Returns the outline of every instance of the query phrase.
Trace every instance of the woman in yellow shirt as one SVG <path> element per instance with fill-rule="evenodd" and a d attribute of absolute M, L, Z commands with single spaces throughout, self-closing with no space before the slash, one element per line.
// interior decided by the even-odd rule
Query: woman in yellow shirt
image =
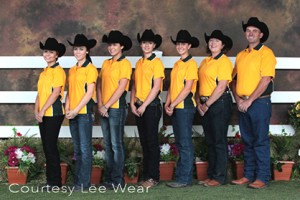
<path fill-rule="evenodd" d="M 70 131 L 72 136 L 75 158 L 76 159 L 75 163 L 74 184 L 75 190 L 82 190 L 90 187 L 90 181 L 92 166 L 92 132 L 94 117 L 94 107 L 96 100 L 96 84 L 98 73 L 96 68 L 93 64 L 89 55 L 90 51 L 96 44 L 96 39 L 88 39 L 84 34 L 77 34 L 74 39 L 74 43 L 68 42 L 73 48 L 74 57 L 75 57 L 78 63 L 69 70 L 68 83 L 68 94 L 66 100 L 66 118 L 69 119 L 70 127 Z"/>
<path fill-rule="evenodd" d="M 159 47 L 162 41 L 161 36 L 153 33 L 152 29 L 148 29 L 143 32 L 142 36 L 137 35 L 137 39 L 143 52 L 143 57 L 137 61 L 135 71 L 133 77 L 133 83 L 131 91 L 131 102 L 130 102 L 132 113 L 136 116 L 136 120 L 141 144 L 143 151 L 143 180 L 141 184 L 143 187 L 148 188 L 157 185 L 159 178 L 159 164 L 160 152 L 158 139 L 159 121 L 161 117 L 162 111 L 161 103 L 159 95 L 162 90 L 163 80 L 165 76 L 164 73 L 164 67 L 162 62 L 153 52 L 153 50 Z"/>
<path fill-rule="evenodd" d="M 44 151 L 46 160 L 46 175 L 47 181 L 45 189 L 50 190 L 54 187 L 61 187 L 62 185 L 61 181 L 60 158 L 57 146 L 58 135 L 63 121 L 65 112 L 62 104 L 62 100 L 64 97 L 64 90 L 66 79 L 66 74 L 57 61 L 59 57 L 60 57 L 65 53 L 66 49 L 64 44 L 60 43 L 54 38 L 48 38 L 44 44 L 40 43 L 40 49 L 43 50 L 43 57 L 47 64 L 47 66 L 41 74 L 40 74 L 38 82 L 38 92 L 35 104 L 35 117 L 38 122 Z"/>
<path fill-rule="evenodd" d="M 189 52 L 189 48 L 195 48 L 199 46 L 199 41 L 196 37 L 192 37 L 187 30 L 180 30 L 175 41 L 171 38 L 172 42 L 176 45 L 176 49 L 180 56 L 180 59 L 175 63 L 171 73 L 171 81 L 169 90 L 168 90 L 165 108 L 167 115 L 172 116 L 172 124 L 175 137 L 175 142 L 179 152 L 179 160 L 177 161 L 176 174 L 176 182 L 167 183 L 167 186 L 174 188 L 179 188 L 189 186 L 192 184 L 194 159 L 194 149 L 192 141 L 192 125 L 194 117 L 196 104 L 194 97 L 198 78 L 197 73 L 197 63 L 192 57 Z"/>
<path fill-rule="evenodd" d="M 207 173 L 209 178 L 199 184 L 212 187 L 227 183 L 227 157 L 228 153 L 227 140 L 227 134 L 229 122 L 231 116 L 232 100 L 229 89 L 229 84 L 232 79 L 231 73 L 232 75 L 233 66 L 230 60 L 225 54 L 227 52 L 231 49 L 233 44 L 231 39 L 219 30 L 214 30 L 210 36 L 205 34 L 205 39 L 207 43 L 207 51 L 210 55 L 201 62 L 198 73 L 199 79 L 199 89 L 198 93 L 197 106 L 199 112 L 202 117 L 202 123 L 204 131 L 206 143 L 208 150 L 208 159 L 209 165 Z"/>
<path fill-rule="evenodd" d="M 123 34 L 119 31 L 111 31 L 108 35 L 103 35 L 102 42 L 108 44 L 107 48 L 112 58 L 104 61 L 99 75 L 99 79 L 97 88 L 98 106 L 98 110 L 100 114 L 100 121 L 104 139 L 105 149 L 106 173 L 104 186 L 108 189 L 112 189 L 114 185 L 116 187 L 119 185 L 124 186 L 124 181 L 123 174 L 125 157 L 123 137 L 124 133 L 125 122 L 128 113 L 126 101 L 126 95 L 128 91 L 130 78 L 131 78 L 132 68 L 130 63 L 123 54 L 123 51 L 126 51 L 130 49 L 132 45 L 131 39 Z"/>

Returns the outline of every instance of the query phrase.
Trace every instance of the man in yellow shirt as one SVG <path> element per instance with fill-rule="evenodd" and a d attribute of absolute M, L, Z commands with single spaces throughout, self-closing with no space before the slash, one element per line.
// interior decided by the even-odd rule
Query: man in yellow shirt
<path fill-rule="evenodd" d="M 233 184 L 242 185 L 250 183 L 248 186 L 251 188 L 258 189 L 266 187 L 270 179 L 270 143 L 268 135 L 269 131 L 269 126 L 271 114 L 271 103 L 270 96 L 273 90 L 273 80 L 275 76 L 275 71 L 276 59 L 271 49 L 262 44 L 264 42 L 268 39 L 269 31 L 267 25 L 259 20 L 255 17 L 251 17 L 245 25 L 243 22 L 243 29 L 248 43 L 248 47 L 240 52 L 237 56 L 235 66 L 233 73 L 233 77 L 232 88 L 240 115 L 239 117 L 240 121 L 239 123 L 241 135 L 245 146 L 244 151 L 244 177 L 238 180 L 231 181 Z"/>

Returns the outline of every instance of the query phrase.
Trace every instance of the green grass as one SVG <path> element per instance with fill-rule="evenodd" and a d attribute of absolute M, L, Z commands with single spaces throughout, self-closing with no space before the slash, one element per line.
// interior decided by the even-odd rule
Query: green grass
<path fill-rule="evenodd" d="M 300 193 L 300 180 L 293 180 L 291 181 L 272 181 L 268 187 L 263 189 L 258 190 L 250 189 L 245 186 L 226 185 L 213 188 L 209 188 L 195 184 L 191 187 L 174 189 L 165 186 L 165 182 L 161 182 L 157 187 L 149 189 L 147 193 L 146 189 L 140 193 L 137 192 L 131 193 L 127 191 L 123 192 L 107 191 L 101 194 L 98 190 L 94 193 L 89 192 L 73 192 L 73 193 L 61 191 L 57 193 L 51 193 L 43 192 L 35 193 L 37 186 L 32 184 L 27 184 L 23 189 L 33 188 L 33 192 L 22 192 L 14 193 L 9 191 L 9 185 L 5 184 L 0 184 L 0 199 L 14 199 L 12 200 L 39 199 L 47 200 L 70 199 L 75 200 L 80 199 L 84 199 L 88 200 L 93 199 L 99 199 L 103 200 L 107 199 L 111 200 L 126 199 L 134 200 L 136 199 L 140 200 L 147 199 L 157 200 L 174 199 L 198 199 L 196 200 L 215 199 L 220 200 L 227 199 L 236 200 L 234 199 L 243 200 L 251 200 L 255 199 L 262 200 L 286 200 L 299 199 Z M 22 186 L 11 188 L 15 191 L 20 190 Z"/>

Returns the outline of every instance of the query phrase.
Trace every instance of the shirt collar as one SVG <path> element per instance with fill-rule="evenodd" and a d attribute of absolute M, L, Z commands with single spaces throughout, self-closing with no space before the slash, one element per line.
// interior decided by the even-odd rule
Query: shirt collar
<path fill-rule="evenodd" d="M 154 54 L 153 52 L 152 55 L 146 59 L 152 61 L 156 56 L 155 52 Z"/>
<path fill-rule="evenodd" d="M 223 54 L 221 51 L 217 56 L 212 59 L 218 60 Z"/>
<path fill-rule="evenodd" d="M 255 47 L 253 48 L 254 50 L 259 51 L 263 45 L 264 44 L 260 43 Z M 246 51 L 250 52 L 249 51 L 249 44 L 245 50 Z"/>
<path fill-rule="evenodd" d="M 192 57 L 192 55 L 188 55 L 185 59 L 181 60 L 184 62 L 186 62 L 189 61 Z"/>
<path fill-rule="evenodd" d="M 90 62 L 90 61 L 86 59 L 84 63 L 83 63 L 81 67 L 86 67 Z M 75 64 L 78 66 L 78 63 Z"/>
<path fill-rule="evenodd" d="M 122 56 L 116 61 L 120 61 L 124 59 L 125 57 L 126 56 L 122 54 Z"/>
<path fill-rule="evenodd" d="M 58 62 L 53 65 L 49 67 L 51 68 L 54 68 L 60 64 Z"/>

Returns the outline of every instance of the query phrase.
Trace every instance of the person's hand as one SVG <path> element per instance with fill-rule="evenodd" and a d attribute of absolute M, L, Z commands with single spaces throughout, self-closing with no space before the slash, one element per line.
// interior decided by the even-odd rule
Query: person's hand
<path fill-rule="evenodd" d="M 146 107 L 143 105 L 142 105 L 137 109 L 137 113 L 140 115 L 138 116 L 142 116 L 145 111 Z"/>
<path fill-rule="evenodd" d="M 249 99 L 241 101 L 240 101 L 238 105 L 238 109 L 239 111 L 244 113 L 247 112 L 248 108 L 252 105 L 252 101 Z"/>
<path fill-rule="evenodd" d="M 45 113 L 41 111 L 39 112 L 35 112 L 35 119 L 40 123 L 44 122 L 42 121 L 44 114 Z"/>
<path fill-rule="evenodd" d="M 197 109 L 200 115 L 203 116 L 204 116 L 205 112 L 202 110 L 200 102 L 197 106 Z"/>
<path fill-rule="evenodd" d="M 136 116 L 139 117 L 140 117 L 139 112 L 138 114 L 137 109 L 135 105 L 134 104 L 130 104 L 132 113 Z"/>
<path fill-rule="evenodd" d="M 73 110 L 69 110 L 71 111 L 66 112 L 66 118 L 69 119 L 74 119 L 77 115 L 78 113 Z"/>
<path fill-rule="evenodd" d="M 165 109 L 166 113 L 168 116 L 172 116 L 172 115 L 174 111 L 174 107 L 170 105 L 165 105 Z"/>
<path fill-rule="evenodd" d="M 108 108 L 104 105 L 100 107 L 99 112 L 102 117 L 108 117 Z"/>

